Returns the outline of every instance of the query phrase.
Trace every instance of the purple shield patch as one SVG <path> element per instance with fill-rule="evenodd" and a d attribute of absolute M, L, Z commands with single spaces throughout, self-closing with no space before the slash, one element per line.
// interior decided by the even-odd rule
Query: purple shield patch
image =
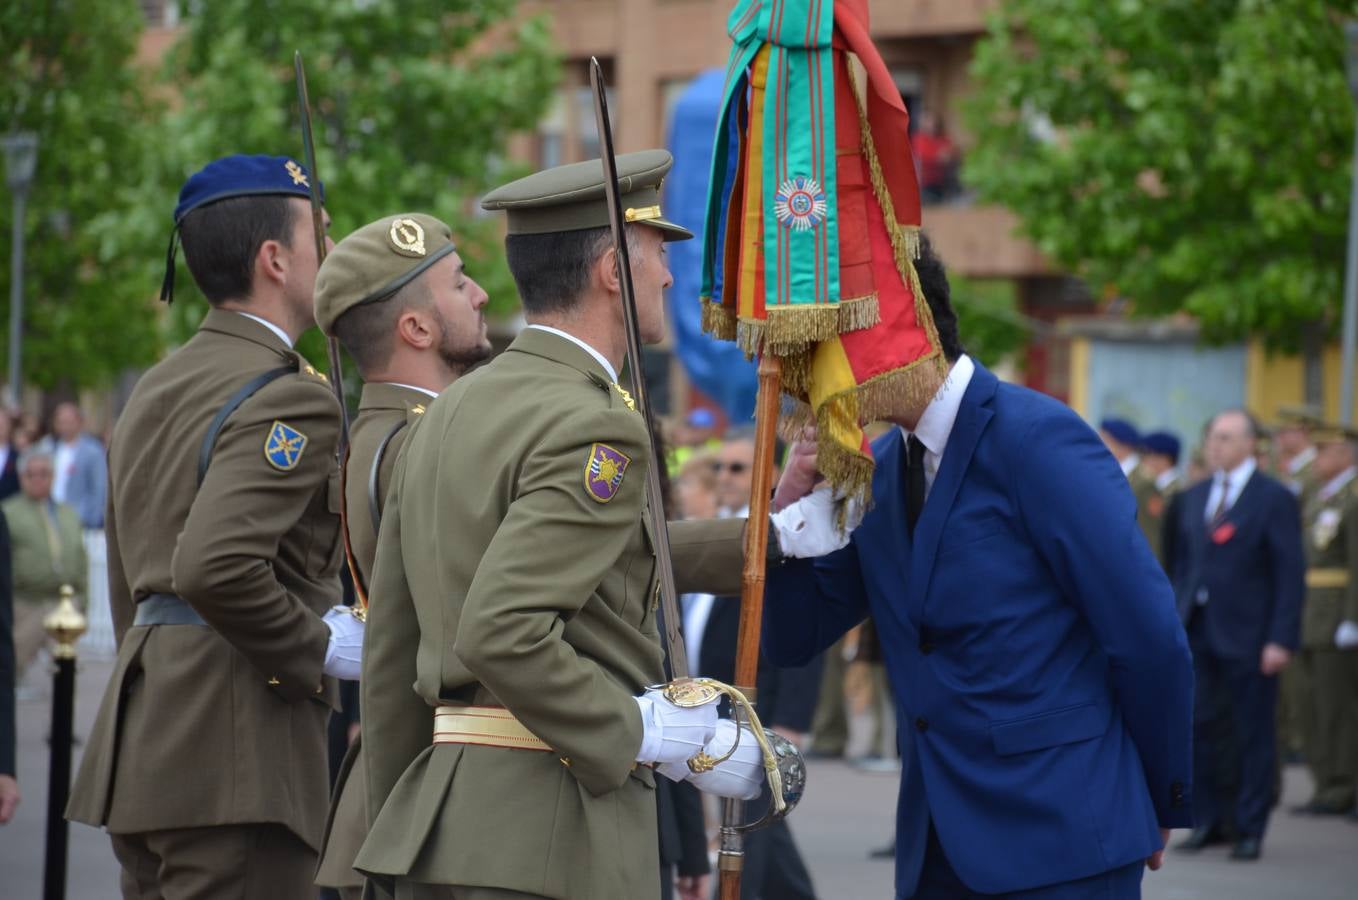
<path fill-rule="evenodd" d="M 590 497 L 600 503 L 607 503 L 615 497 L 622 482 L 626 470 L 630 463 L 630 458 L 607 444 L 595 442 L 592 446 L 590 456 L 585 468 L 585 488 Z"/>

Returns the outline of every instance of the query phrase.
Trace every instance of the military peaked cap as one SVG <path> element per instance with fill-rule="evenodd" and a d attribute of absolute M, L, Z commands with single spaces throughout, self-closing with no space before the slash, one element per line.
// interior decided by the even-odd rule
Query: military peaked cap
<path fill-rule="evenodd" d="M 483 209 L 507 212 L 509 234 L 536 234 L 575 231 L 610 226 L 605 193 L 602 161 L 596 159 L 541 171 L 497 188 L 482 200 Z M 674 162 L 669 152 L 657 149 L 619 155 L 616 159 L 620 199 L 625 222 L 643 224 L 660 229 L 665 240 L 682 240 L 694 237 L 690 231 L 664 218 L 660 207 L 660 186 Z"/>

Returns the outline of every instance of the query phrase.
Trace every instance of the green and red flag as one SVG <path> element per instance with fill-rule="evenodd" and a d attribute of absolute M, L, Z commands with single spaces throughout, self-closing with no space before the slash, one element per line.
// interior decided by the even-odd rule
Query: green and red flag
<path fill-rule="evenodd" d="M 860 498 L 870 492 L 873 465 L 862 425 L 908 403 L 926 402 L 936 392 L 947 369 L 913 263 L 919 247 L 920 199 L 909 139 L 909 116 L 888 70 L 869 36 L 867 0 L 739 0 L 727 21 L 732 47 L 718 122 L 704 235 L 702 300 L 704 329 L 716 337 L 736 341 L 750 355 L 770 353 L 782 361 L 784 391 L 805 404 L 819 431 L 819 468 L 837 485 Z"/>

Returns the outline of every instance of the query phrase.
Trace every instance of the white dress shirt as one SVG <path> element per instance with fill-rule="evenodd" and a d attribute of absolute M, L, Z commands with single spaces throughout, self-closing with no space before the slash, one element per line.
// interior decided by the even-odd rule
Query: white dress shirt
<path fill-rule="evenodd" d="M 1171 486 L 1178 478 L 1180 473 L 1177 468 L 1170 468 L 1161 473 L 1155 478 L 1155 486 L 1157 490 L 1163 492 Z"/>
<path fill-rule="evenodd" d="M 74 468 L 76 452 L 76 442 L 65 442 L 57 441 L 54 448 L 53 457 L 54 478 L 51 493 L 54 500 L 59 503 L 67 502 L 66 496 L 70 478 Z"/>
<path fill-rule="evenodd" d="M 543 331 L 560 336 L 582 348 L 601 364 L 613 382 L 618 382 L 618 375 L 612 364 L 597 350 L 581 339 L 567 332 L 552 327 L 539 324 L 530 324 L 525 327 Z"/>
<path fill-rule="evenodd" d="M 698 669 L 702 643 L 707 623 L 716 599 L 714 595 L 705 593 L 684 594 L 681 599 L 684 643 L 691 676 L 703 674 Z"/>
<path fill-rule="evenodd" d="M 1324 503 L 1336 495 L 1358 475 L 1358 467 L 1350 467 L 1321 487 L 1317 493 L 1318 502 Z"/>
<path fill-rule="evenodd" d="M 921 416 L 912 433 L 925 447 L 924 465 L 925 469 L 926 497 L 934 482 L 949 438 L 957 417 L 964 394 L 975 372 L 975 363 L 963 353 L 953 365 L 944 382 Z M 912 432 L 901 426 L 902 435 L 907 441 Z"/>
<path fill-rule="evenodd" d="M 405 388 L 425 394 L 431 398 L 436 399 L 438 395 L 437 393 L 428 389 L 413 385 L 396 382 L 387 382 L 392 385 Z"/>
<path fill-rule="evenodd" d="M 275 324 L 259 316 L 244 312 L 236 311 L 239 314 L 260 324 L 267 328 L 276 335 L 290 348 L 293 348 L 293 341 L 285 331 Z"/>
<path fill-rule="evenodd" d="M 1295 456 L 1288 462 L 1286 467 L 1289 475 L 1298 475 L 1299 471 L 1315 459 L 1317 452 L 1315 446 L 1308 446 Z"/>
<path fill-rule="evenodd" d="M 1256 470 L 1256 462 L 1252 456 L 1228 473 L 1218 471 L 1214 475 L 1207 505 L 1203 512 L 1206 521 L 1211 522 L 1216 511 L 1221 503 L 1223 480 L 1229 478 L 1229 491 L 1226 501 L 1225 511 L 1229 511 L 1235 504 L 1244 488 Z"/>

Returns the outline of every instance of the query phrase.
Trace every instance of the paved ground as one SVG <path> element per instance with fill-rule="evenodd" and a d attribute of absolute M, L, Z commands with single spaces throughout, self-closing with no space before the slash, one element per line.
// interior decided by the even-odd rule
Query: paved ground
<path fill-rule="evenodd" d="M 1301 819 L 1282 813 L 1275 818 L 1261 863 L 1231 864 L 1224 849 L 1214 849 L 1199 856 L 1170 855 L 1165 870 L 1147 875 L 1143 894 L 1149 900 L 1350 900 L 1358 895 L 1358 827 L 1342 822 Z M 885 842 L 890 835 L 897 779 L 895 775 L 862 773 L 843 763 L 813 762 L 806 797 L 791 822 L 823 900 L 879 900 L 892 897 L 892 865 L 866 859 L 866 851 Z M 47 769 L 47 745 L 50 696 L 44 666 L 34 665 L 19 704 L 19 774 L 25 798 L 14 823 L 0 829 L 0 896 L 7 900 L 25 900 L 41 896 Z M 92 828 L 72 825 L 68 898 L 72 900 L 103 900 L 117 896 L 117 868 L 106 837 Z M 78 693 L 77 735 L 87 735 L 110 667 L 106 661 L 83 664 Z M 1288 772 L 1285 803 L 1298 803 L 1307 793 L 1305 772 L 1295 769 Z"/>

